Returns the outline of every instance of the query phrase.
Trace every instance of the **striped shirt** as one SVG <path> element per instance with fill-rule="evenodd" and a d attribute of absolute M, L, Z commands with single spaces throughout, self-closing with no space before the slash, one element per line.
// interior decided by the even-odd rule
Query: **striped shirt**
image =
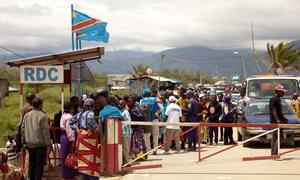
<path fill-rule="evenodd" d="M 7 141 L 6 145 L 8 160 L 10 161 L 15 159 L 19 156 L 18 155 L 16 151 L 16 142 L 13 140 L 12 142 L 8 141 Z"/>

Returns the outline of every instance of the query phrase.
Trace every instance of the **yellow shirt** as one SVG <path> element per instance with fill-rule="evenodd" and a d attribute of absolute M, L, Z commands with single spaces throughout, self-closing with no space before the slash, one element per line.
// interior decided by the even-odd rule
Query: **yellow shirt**
<path fill-rule="evenodd" d="M 293 100 L 291 104 L 292 107 L 297 117 L 300 119 L 300 101 L 298 100 Z"/>
<path fill-rule="evenodd" d="M 177 102 L 177 104 L 181 107 L 179 108 L 183 109 L 187 108 L 187 98 L 183 99 L 184 98 L 179 98 Z"/>

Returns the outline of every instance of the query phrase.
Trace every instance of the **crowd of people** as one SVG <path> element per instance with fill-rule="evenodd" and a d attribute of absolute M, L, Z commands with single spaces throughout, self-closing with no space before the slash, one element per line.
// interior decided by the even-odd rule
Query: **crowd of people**
<path fill-rule="evenodd" d="M 26 149 L 26 156 L 28 160 L 27 167 L 29 179 L 41 179 L 43 172 L 43 168 L 47 161 L 53 142 L 59 142 L 61 155 L 62 178 L 67 179 L 73 179 L 77 176 L 82 175 L 84 179 L 98 179 L 100 175 L 99 170 L 100 156 L 99 149 L 99 145 L 105 142 L 105 138 L 99 139 L 99 131 L 106 131 L 106 122 L 108 117 L 118 118 L 123 121 L 139 121 L 176 123 L 183 122 L 193 122 L 230 123 L 234 121 L 234 113 L 236 108 L 231 102 L 230 96 L 224 97 L 222 93 L 217 94 L 213 91 L 208 92 L 182 88 L 177 91 L 166 91 L 158 93 L 156 90 L 144 89 L 142 95 L 127 95 L 123 97 L 114 96 L 109 98 L 108 91 L 104 90 L 82 96 L 81 99 L 75 96 L 70 98 L 70 101 L 65 101 L 63 111 L 55 115 L 54 121 L 51 125 L 47 116 L 43 109 L 43 100 L 33 94 L 28 94 L 25 104 L 21 110 L 22 120 L 20 124 L 21 142 L 22 146 Z M 138 158 L 145 160 L 149 157 L 144 154 L 163 143 L 163 151 L 153 151 L 153 156 L 161 153 L 170 154 L 170 149 L 174 149 L 177 154 L 185 151 L 196 151 L 198 137 L 196 128 L 185 135 L 177 138 L 180 133 L 190 128 L 170 125 L 161 127 L 157 126 L 148 126 L 124 124 L 122 127 L 123 133 L 123 164 L 127 164 L 131 159 Z M 226 127 L 224 131 L 216 127 L 210 127 L 201 129 L 202 142 L 211 145 L 219 145 L 219 140 L 224 141 L 224 145 L 235 143 L 232 136 L 232 128 Z M 75 153 L 77 161 L 76 168 L 68 163 L 63 163 Z M 60 127 L 60 131 L 54 134 L 49 132 L 50 126 Z M 101 122 L 103 129 L 98 129 Z M 19 153 L 21 148 L 17 148 Z M 16 147 L 20 146 L 18 142 Z"/>
<path fill-rule="evenodd" d="M 17 167 L 20 162 L 20 155 L 21 149 L 25 150 L 25 169 L 25 174 L 30 179 L 38 180 L 42 178 L 44 165 L 49 163 L 49 155 L 54 143 L 60 143 L 61 170 L 63 179 L 70 180 L 80 175 L 86 180 L 98 179 L 100 175 L 100 152 L 99 145 L 105 146 L 105 136 L 99 139 L 99 131 L 106 132 L 106 124 L 110 117 L 117 118 L 122 121 L 161 122 L 173 123 L 186 122 L 235 123 L 237 107 L 231 101 L 230 93 L 217 93 L 213 90 L 207 91 L 181 88 L 175 91 L 159 91 L 148 89 L 144 89 L 141 95 L 109 96 L 108 90 L 103 89 L 94 93 L 86 94 L 79 98 L 74 96 L 64 103 L 63 110 L 55 115 L 54 122 L 50 122 L 46 114 L 43 110 L 43 100 L 31 93 L 26 96 L 26 102 L 20 112 L 22 117 L 16 137 L 9 136 L 7 143 L 7 157 L 1 157 L 1 161 L 5 161 Z M 181 133 L 191 128 L 172 124 L 166 126 L 122 124 L 123 165 L 127 164 L 132 159 L 148 160 L 149 150 L 151 155 L 177 153 L 181 153 L 185 151 L 197 151 L 198 135 L 197 130 L 194 129 L 179 137 Z M 201 127 L 201 143 L 209 145 L 219 145 L 221 140 L 224 145 L 235 144 L 232 127 Z M 284 94 L 285 90 L 283 86 L 276 86 L 275 91 L 275 96 L 270 99 L 270 117 L 271 123 L 288 123 L 282 112 L 280 99 Z M 298 94 L 294 94 L 291 106 L 299 118 L 300 112 L 300 102 Z M 274 132 L 271 145 L 272 155 L 278 154 L 277 143 L 277 132 Z M 76 165 L 69 162 L 73 154 L 77 160 Z M 50 127 L 57 127 L 59 131 L 51 132 Z M 13 176 L 20 176 L 20 169 Z M 157 149 L 158 145 L 163 145 L 161 149 Z"/>

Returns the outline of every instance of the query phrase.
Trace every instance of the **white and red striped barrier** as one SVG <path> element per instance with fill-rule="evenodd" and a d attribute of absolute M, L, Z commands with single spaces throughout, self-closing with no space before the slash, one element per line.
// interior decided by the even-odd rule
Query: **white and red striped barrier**
<path fill-rule="evenodd" d="M 106 121 L 106 137 L 107 143 L 106 148 L 107 150 L 105 155 L 107 160 L 106 168 L 106 172 L 108 176 L 110 176 L 117 173 L 122 171 L 122 125 L 120 120 L 116 118 L 108 118 Z"/>

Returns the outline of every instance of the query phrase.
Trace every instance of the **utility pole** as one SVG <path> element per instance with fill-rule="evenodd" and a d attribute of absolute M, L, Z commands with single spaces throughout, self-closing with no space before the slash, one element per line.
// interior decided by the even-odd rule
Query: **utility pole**
<path fill-rule="evenodd" d="M 163 63 L 163 61 L 165 57 L 165 56 L 162 52 L 161 57 L 161 62 L 159 68 L 159 74 L 158 87 L 156 88 L 159 88 L 160 84 L 161 71 Z"/>
<path fill-rule="evenodd" d="M 241 64 L 243 72 L 244 80 L 246 80 L 247 74 L 246 76 L 246 71 L 244 61 L 243 55 L 239 52 L 237 51 L 235 51 L 234 54 L 239 56 L 241 61 Z"/>
<path fill-rule="evenodd" d="M 254 39 L 253 24 L 253 22 L 251 22 L 251 30 L 252 44 L 252 59 L 256 66 L 256 69 L 259 70 L 257 71 L 261 73 L 262 71 L 258 64 L 257 60 L 256 62 L 255 54 Z"/>

